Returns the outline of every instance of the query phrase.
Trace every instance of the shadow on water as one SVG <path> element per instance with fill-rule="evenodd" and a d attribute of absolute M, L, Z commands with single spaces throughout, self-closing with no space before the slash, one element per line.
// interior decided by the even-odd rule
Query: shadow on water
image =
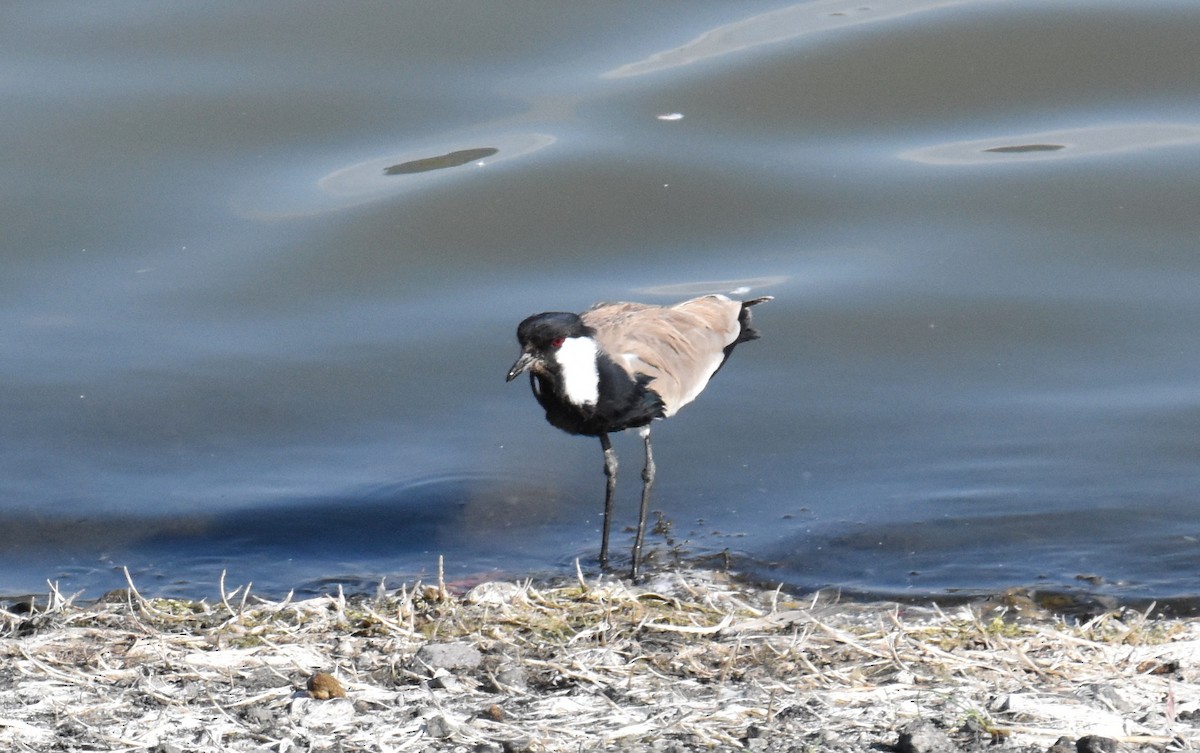
<path fill-rule="evenodd" d="M 199 521 L 195 535 L 207 546 L 236 550 L 253 548 L 265 551 L 302 552 L 307 556 L 345 557 L 349 552 L 359 556 L 384 556 L 399 549 L 474 546 L 484 547 L 502 536 L 502 532 L 536 516 L 546 521 L 545 509 L 531 510 L 532 502 L 543 496 L 536 490 L 505 480 L 456 477 L 428 480 L 409 485 L 389 485 L 339 497 L 327 497 L 256 508 Z"/>
<path fill-rule="evenodd" d="M 555 491 L 517 479 L 479 476 L 434 477 L 407 484 L 385 485 L 342 495 L 266 503 L 231 512 L 163 517 L 117 517 L 68 519 L 11 515 L 0 521 L 0 544 L 8 560 L 7 570 L 38 566 L 43 558 L 76 563 L 62 576 L 92 597 L 125 584 L 124 567 L 130 569 L 135 585 L 155 572 L 172 572 L 173 581 L 152 583 L 151 592 L 193 598 L 209 596 L 222 571 L 230 571 L 229 588 L 253 580 L 256 593 L 318 593 L 337 589 L 370 590 L 385 576 L 392 580 L 427 577 L 435 571 L 438 555 L 445 555 L 448 577 L 501 576 L 496 567 L 546 567 L 541 554 L 559 547 L 545 547 L 543 540 L 562 527 L 562 509 Z M 293 577 L 299 571 L 309 579 Z"/>

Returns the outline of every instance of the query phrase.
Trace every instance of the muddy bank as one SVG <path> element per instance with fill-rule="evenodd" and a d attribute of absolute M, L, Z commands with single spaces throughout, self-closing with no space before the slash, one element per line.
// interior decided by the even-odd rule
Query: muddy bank
<path fill-rule="evenodd" d="M 84 606 L 52 593 L 50 605 L 30 613 L 3 612 L 0 645 L 0 745 L 17 750 L 282 751 L 568 751 L 591 750 L 921 751 L 1178 750 L 1200 743 L 1200 627 L 1189 621 L 1118 609 L 1079 623 L 1011 609 L 839 603 L 740 584 L 717 572 L 665 573 L 638 587 L 617 580 L 481 584 L 462 593 L 420 584 L 368 597 L 326 597 L 272 603 L 237 589 L 215 604 L 144 598 L 133 589 Z"/>

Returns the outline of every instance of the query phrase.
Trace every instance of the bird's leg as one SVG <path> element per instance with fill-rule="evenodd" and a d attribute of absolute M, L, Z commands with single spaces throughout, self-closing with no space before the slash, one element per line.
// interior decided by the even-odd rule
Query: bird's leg
<path fill-rule="evenodd" d="M 645 444 L 645 464 L 642 474 L 643 488 L 639 514 L 639 519 L 632 558 L 632 564 L 631 579 L 635 581 L 639 578 L 641 554 L 644 540 L 645 528 L 649 504 L 650 493 L 655 475 L 655 466 L 652 453 L 650 434 L 650 427 L 646 426 L 639 430 Z"/>
<path fill-rule="evenodd" d="M 599 434 L 604 456 L 604 473 L 606 477 L 606 488 L 602 528 L 602 543 L 599 560 L 602 569 L 608 567 L 608 551 L 610 527 L 613 505 L 613 497 L 616 484 L 618 464 L 617 458 L 607 434 Z"/>

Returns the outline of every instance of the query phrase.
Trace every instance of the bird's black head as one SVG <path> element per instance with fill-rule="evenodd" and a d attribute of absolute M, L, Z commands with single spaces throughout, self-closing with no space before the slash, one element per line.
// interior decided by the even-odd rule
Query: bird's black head
<path fill-rule="evenodd" d="M 529 316 L 519 324 L 517 331 L 517 338 L 522 348 L 522 354 L 507 374 L 507 380 L 510 381 L 523 372 L 532 368 L 536 370 L 545 369 L 548 363 L 548 356 L 560 348 L 568 338 L 591 336 L 595 332 L 585 324 L 578 314 L 566 312 L 547 312 Z"/>
<path fill-rule="evenodd" d="M 557 339 L 589 335 L 593 333 L 583 322 L 580 316 L 574 313 L 562 312 L 545 312 L 528 317 L 519 324 L 516 337 L 523 347 L 530 344 L 540 347 L 547 346 Z"/>

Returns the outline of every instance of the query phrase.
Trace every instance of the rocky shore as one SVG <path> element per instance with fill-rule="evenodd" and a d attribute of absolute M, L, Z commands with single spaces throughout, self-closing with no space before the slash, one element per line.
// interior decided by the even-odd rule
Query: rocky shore
<path fill-rule="evenodd" d="M 0 611 L 0 748 L 19 751 L 153 751 L 161 753 L 224 751 L 634 751 L 912 751 L 920 753 L 1192 750 L 1200 743 L 1200 626 L 1189 620 L 1155 617 L 1152 613 L 1116 609 L 1077 623 L 1046 614 L 1017 598 L 943 611 L 936 606 L 838 603 L 820 594 L 803 598 L 739 583 L 718 572 L 690 571 L 657 575 L 642 586 L 611 579 L 545 583 L 487 583 L 464 590 L 419 584 L 364 597 L 334 596 L 272 602 L 237 588 L 214 603 L 142 598 L 132 586 L 89 605 L 76 604 L 53 591 L 40 609 Z"/>

